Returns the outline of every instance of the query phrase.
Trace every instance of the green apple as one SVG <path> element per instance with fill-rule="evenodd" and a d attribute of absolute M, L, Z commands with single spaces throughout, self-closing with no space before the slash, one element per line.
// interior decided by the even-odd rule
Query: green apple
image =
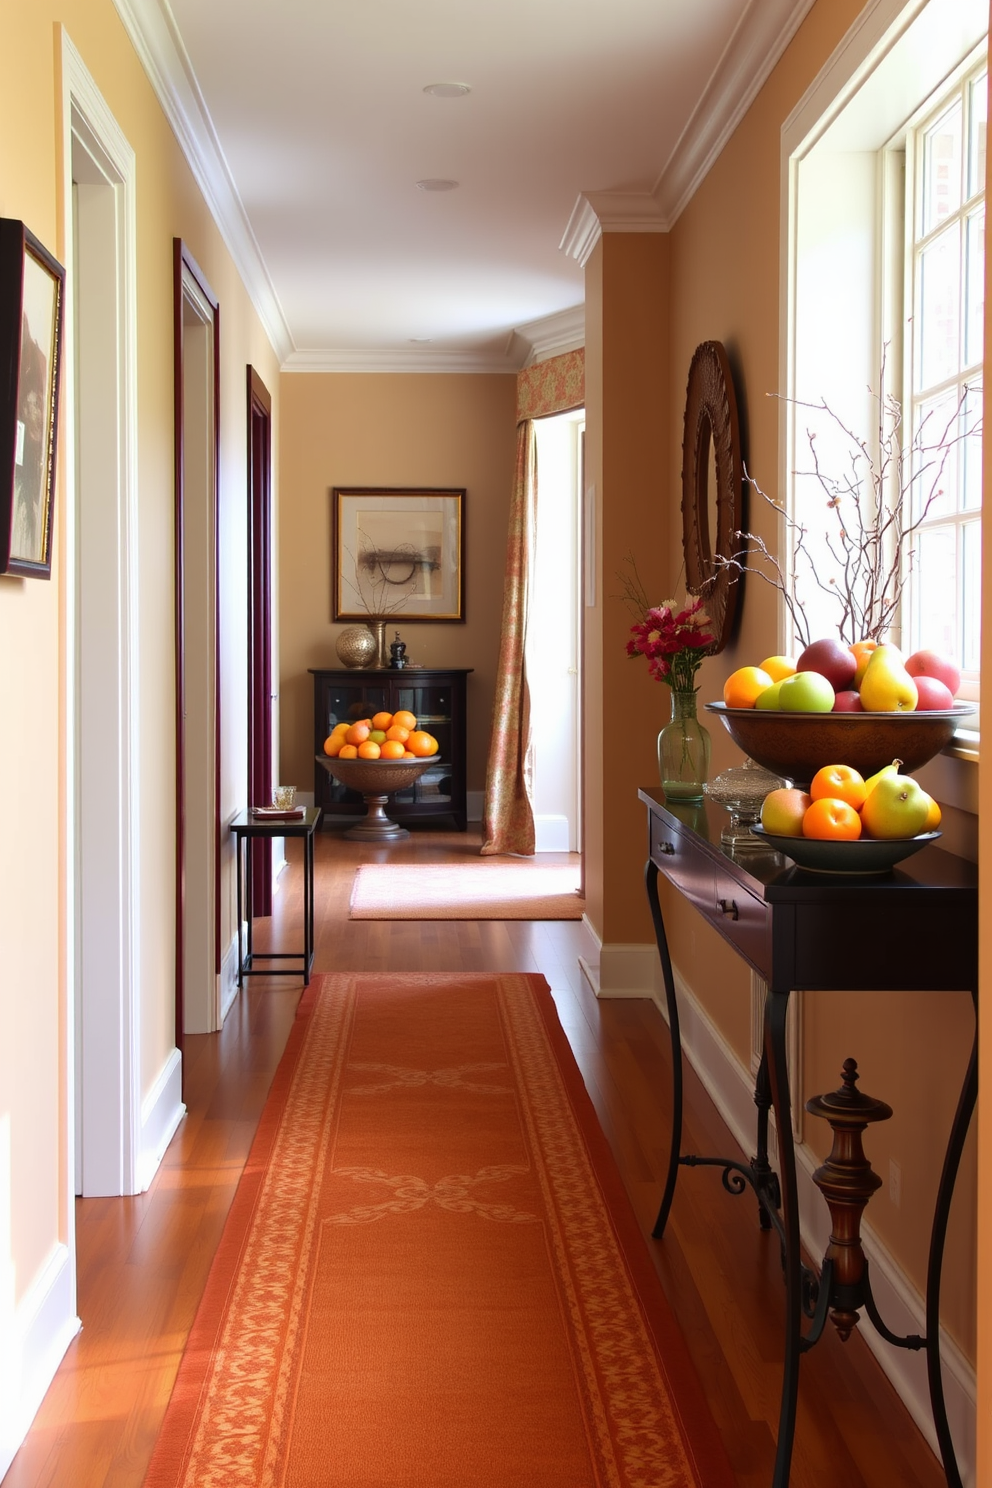
<path fill-rule="evenodd" d="M 782 684 L 781 680 L 760 692 L 755 700 L 754 707 L 758 709 L 768 709 L 775 710 L 780 708 L 779 696 Z"/>
<path fill-rule="evenodd" d="M 861 811 L 863 827 L 872 838 L 899 839 L 914 837 L 924 830 L 930 811 L 930 799 L 913 778 L 894 773 L 882 775 L 866 799 Z"/>
<path fill-rule="evenodd" d="M 780 683 L 778 707 L 784 711 L 828 713 L 834 709 L 835 693 L 832 683 L 824 676 L 814 671 L 800 671 Z"/>

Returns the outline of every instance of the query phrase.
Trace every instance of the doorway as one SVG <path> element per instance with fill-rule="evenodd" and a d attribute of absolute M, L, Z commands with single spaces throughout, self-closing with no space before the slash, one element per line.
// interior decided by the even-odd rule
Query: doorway
<path fill-rule="evenodd" d="M 536 851 L 580 852 L 582 848 L 581 660 L 580 591 L 580 523 L 585 415 L 580 409 L 535 421 L 538 496 L 535 547 L 526 647 L 526 665 L 531 707 L 531 771 Z"/>
<path fill-rule="evenodd" d="M 248 763 L 249 805 L 269 806 L 273 781 L 273 719 L 271 573 L 271 397 L 256 371 L 250 365 L 247 370 L 248 478 L 248 530 L 249 552 L 248 598 Z M 252 907 L 258 917 L 272 914 L 272 851 L 276 842 L 269 843 L 267 851 L 258 850 L 266 845 L 263 838 L 252 854 Z"/>
<path fill-rule="evenodd" d="M 175 239 L 175 408 L 176 764 L 176 1044 L 182 1051 L 184 1034 L 214 1032 L 221 1026 L 220 987 L 220 828 L 219 805 L 220 741 L 217 494 L 218 490 L 219 332 L 218 302 L 184 242 Z"/>

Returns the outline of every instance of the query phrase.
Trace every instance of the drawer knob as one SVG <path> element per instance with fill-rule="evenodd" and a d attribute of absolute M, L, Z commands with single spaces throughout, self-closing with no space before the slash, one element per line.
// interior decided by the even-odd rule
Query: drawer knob
<path fill-rule="evenodd" d="M 721 913 L 735 921 L 739 920 L 739 913 L 736 901 L 723 899 L 722 898 L 717 902 Z"/>
<path fill-rule="evenodd" d="M 675 848 L 673 843 L 668 841 L 664 841 L 659 844 L 658 850 L 661 855 L 675 855 Z"/>

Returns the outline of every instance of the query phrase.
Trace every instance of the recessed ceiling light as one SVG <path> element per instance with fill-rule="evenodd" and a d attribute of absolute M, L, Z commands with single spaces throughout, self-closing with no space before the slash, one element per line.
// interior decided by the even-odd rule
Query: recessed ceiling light
<path fill-rule="evenodd" d="M 424 87 L 423 92 L 439 98 L 453 98 L 465 96 L 472 90 L 469 85 L 458 82 L 436 82 Z"/>
<path fill-rule="evenodd" d="M 409 340 L 411 344 L 431 344 L 434 338 L 430 337 L 411 337 Z"/>
<path fill-rule="evenodd" d="M 426 178 L 416 182 L 418 189 L 427 192 L 445 192 L 454 190 L 458 188 L 459 183 L 455 180 L 440 178 Z"/>

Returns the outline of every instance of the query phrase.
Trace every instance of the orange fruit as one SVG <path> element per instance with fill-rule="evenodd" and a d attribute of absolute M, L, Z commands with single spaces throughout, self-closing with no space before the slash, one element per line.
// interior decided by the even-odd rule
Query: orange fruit
<path fill-rule="evenodd" d="M 389 728 L 393 721 L 393 715 L 385 711 L 379 711 L 373 717 L 371 722 L 374 729 L 385 731 Z"/>
<path fill-rule="evenodd" d="M 355 759 L 358 755 L 358 746 L 346 743 L 340 749 L 338 757 L 341 759 Z"/>
<path fill-rule="evenodd" d="M 437 752 L 438 746 L 437 740 L 427 732 L 420 730 L 411 731 L 409 738 L 406 742 L 408 750 L 416 757 L 421 758 L 428 757 Z"/>
<path fill-rule="evenodd" d="M 410 729 L 398 724 L 394 723 L 386 730 L 386 739 L 390 741 L 397 741 L 405 744 L 410 734 Z"/>
<path fill-rule="evenodd" d="M 929 806 L 928 815 L 921 832 L 929 832 L 934 831 L 939 827 L 942 815 L 941 808 L 935 799 L 928 796 Z"/>
<path fill-rule="evenodd" d="M 795 660 L 789 657 L 781 655 L 776 655 L 761 661 L 759 669 L 765 672 L 771 677 L 773 682 L 783 680 L 787 677 L 795 674 L 797 669 Z"/>
<path fill-rule="evenodd" d="M 350 745 L 357 745 L 368 739 L 370 732 L 370 721 L 360 721 L 350 726 L 345 736 L 346 742 Z"/>
<path fill-rule="evenodd" d="M 851 841 L 861 837 L 862 823 L 858 811 L 842 799 L 822 797 L 810 805 L 803 818 L 803 837 L 824 840 Z"/>
<path fill-rule="evenodd" d="M 407 710 L 398 710 L 393 714 L 392 723 L 412 731 L 417 728 L 417 720 L 415 716 Z"/>
<path fill-rule="evenodd" d="M 403 759 L 413 759 L 417 757 L 412 752 L 407 749 L 404 749 Z"/>
<path fill-rule="evenodd" d="M 822 768 L 815 774 L 810 784 L 809 793 L 813 801 L 825 798 L 829 798 L 845 802 L 859 811 L 867 796 L 867 788 L 863 777 L 852 767 L 844 765 L 831 765 Z"/>
<path fill-rule="evenodd" d="M 380 757 L 383 759 L 403 759 L 405 752 L 404 744 L 400 741 L 387 739 L 380 747 Z"/>
<path fill-rule="evenodd" d="M 336 757 L 340 750 L 343 741 L 343 735 L 335 731 L 324 740 L 323 751 L 328 757 Z"/>
<path fill-rule="evenodd" d="M 370 739 L 362 742 L 357 746 L 358 757 L 362 759 L 373 760 L 380 758 L 380 745 Z"/>
<path fill-rule="evenodd" d="M 726 680 L 723 690 L 723 700 L 726 706 L 733 708 L 752 708 L 758 695 L 773 684 L 773 678 L 764 670 L 755 666 L 746 666 L 736 670 Z"/>
<path fill-rule="evenodd" d="M 857 666 L 855 677 L 851 684 L 852 689 L 858 690 L 872 652 L 877 648 L 878 643 L 873 640 L 867 639 L 852 644 L 849 648 L 856 660 Z"/>

